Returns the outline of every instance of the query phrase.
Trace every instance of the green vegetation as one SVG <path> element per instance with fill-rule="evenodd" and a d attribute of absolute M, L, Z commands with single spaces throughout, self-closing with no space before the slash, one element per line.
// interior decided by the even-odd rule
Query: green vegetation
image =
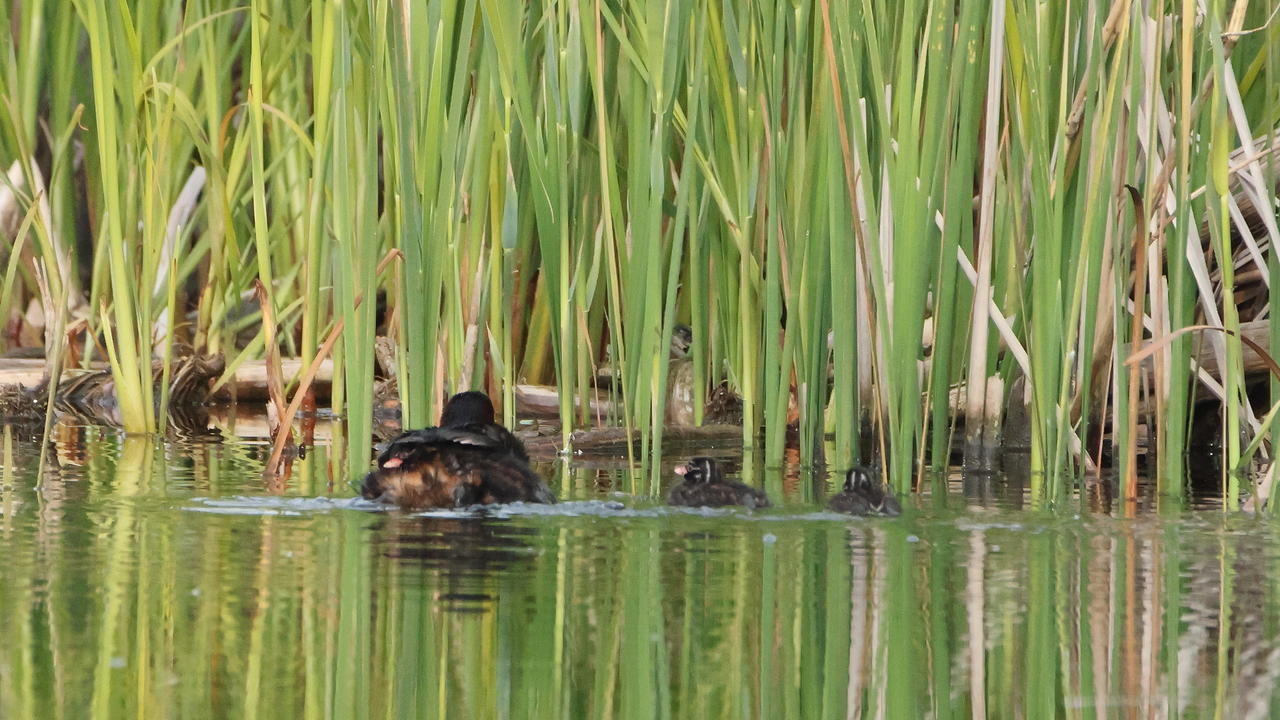
<path fill-rule="evenodd" d="M 781 462 L 789 417 L 795 417 L 804 459 L 833 432 L 835 465 L 872 454 L 859 440 L 866 419 L 898 489 L 911 485 L 913 464 L 944 465 L 960 415 L 971 451 L 993 441 L 1015 377 L 1026 376 L 1038 497 L 1059 500 L 1107 434 L 1121 472 L 1131 477 L 1142 425 L 1166 492 L 1179 494 L 1193 391 L 1211 385 L 1222 400 L 1227 466 L 1240 468 L 1261 426 L 1246 397 L 1240 323 L 1274 318 L 1264 300 L 1239 310 L 1236 301 L 1280 276 L 1274 249 L 1280 86 L 1280 21 L 1267 3 L 1116 3 L 953 0 L 586 2 L 248 0 L 237 7 L 205 0 L 28 0 L 7 5 L 0 65 L 0 163 L 12 168 L 2 190 L 16 201 L 0 309 L 19 311 L 41 298 L 53 352 L 65 326 L 86 322 L 94 337 L 80 357 L 110 359 L 127 430 L 153 432 L 167 400 L 153 397 L 151 357 L 168 365 L 175 339 L 227 356 L 230 366 L 273 349 L 311 359 L 340 322 L 334 408 L 348 419 L 346 463 L 353 476 L 368 465 L 376 292 L 386 292 L 407 424 L 431 423 L 445 391 L 483 385 L 501 395 L 510 421 L 516 382 L 557 384 L 565 430 L 595 420 L 576 403 L 603 364 L 613 368 L 620 423 L 640 431 L 646 451 L 660 448 L 668 381 L 667 342 L 677 321 L 692 326 L 695 412 L 722 380 L 743 397 L 744 440 Z M 260 279 L 278 327 L 264 328 L 251 290 Z M 1137 344 L 1159 344 L 1145 367 L 1125 364 Z M 1192 370 L 1202 344 L 1215 350 L 1215 372 Z M 1230 331 L 1174 335 L 1197 322 Z M 382 275 L 375 266 L 394 249 L 403 257 Z M 1241 488 L 1224 476 L 1224 497 L 1235 504 Z"/>
<path fill-rule="evenodd" d="M 92 429 L 60 436 L 57 447 L 86 461 L 36 489 L 33 443 L 20 435 L 6 445 L 0 488 L 0 532 L 5 548 L 5 582 L 0 583 L 0 716 L 7 718 L 83 717 L 498 718 L 592 718 L 1103 717 L 1105 708 L 1128 707 L 1145 717 L 1267 717 L 1280 712 L 1280 689 L 1267 680 L 1280 614 L 1275 588 L 1280 536 L 1275 525 L 1224 513 L 1150 513 L 1124 520 L 1074 504 L 1064 511 L 964 507 L 975 499 L 943 492 L 912 499 L 908 516 L 885 522 L 814 517 L 813 478 L 802 476 L 769 520 L 655 509 L 638 500 L 624 517 L 585 513 L 583 504 L 558 516 L 428 517 L 362 512 L 325 499 L 326 447 L 308 456 L 285 498 L 261 495 L 260 444 L 167 443 Z M 602 497 L 594 485 L 626 486 L 628 472 L 574 467 L 552 482 L 569 501 Z"/>

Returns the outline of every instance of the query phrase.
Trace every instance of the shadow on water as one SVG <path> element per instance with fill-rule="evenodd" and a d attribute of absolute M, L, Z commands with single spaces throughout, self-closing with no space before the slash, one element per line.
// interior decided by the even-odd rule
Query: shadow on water
<path fill-rule="evenodd" d="M 300 460 L 286 485 L 265 486 L 259 471 L 268 447 L 255 441 L 161 443 L 93 428 L 62 429 L 41 482 L 36 482 L 37 444 L 13 434 L 0 477 L 0 549 L 6 561 L 0 591 L 0 717 L 758 717 L 762 718 L 943 717 L 1273 716 L 1280 711 L 1280 533 L 1269 519 L 1148 500 L 1128 511 L 1095 489 L 1050 508 L 1034 508 L 1020 475 L 938 476 L 893 519 L 852 519 L 822 510 L 839 477 L 799 469 L 769 470 L 744 457 L 733 473 L 769 491 L 778 508 L 763 512 L 674 509 L 661 505 L 674 456 L 655 473 L 629 470 L 620 460 L 542 465 L 562 504 L 419 514 L 380 511 L 357 499 L 346 478 L 334 477 L 323 445 Z"/>

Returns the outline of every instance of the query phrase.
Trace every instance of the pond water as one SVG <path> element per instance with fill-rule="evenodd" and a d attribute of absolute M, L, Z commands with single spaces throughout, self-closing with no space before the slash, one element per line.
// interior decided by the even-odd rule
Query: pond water
<path fill-rule="evenodd" d="M 778 507 L 767 512 L 697 512 L 661 508 L 649 475 L 628 472 L 621 461 L 540 465 L 564 503 L 555 507 L 513 507 L 486 514 L 380 512 L 353 497 L 352 478 L 330 476 L 323 446 L 299 461 L 285 486 L 267 487 L 258 473 L 268 449 L 262 441 L 206 439 L 165 443 L 94 428 L 63 428 L 38 480 L 39 444 L 15 431 L 0 479 L 0 717 L 526 718 L 1161 717 L 1270 717 L 1280 712 L 1280 575 L 1280 533 L 1270 519 L 1148 502 L 1127 516 L 1087 500 L 1056 509 L 1035 509 L 1011 482 L 940 478 L 896 519 L 849 519 L 821 511 L 831 478 L 795 470 L 767 471 L 744 461 L 746 475 L 769 490 Z"/>

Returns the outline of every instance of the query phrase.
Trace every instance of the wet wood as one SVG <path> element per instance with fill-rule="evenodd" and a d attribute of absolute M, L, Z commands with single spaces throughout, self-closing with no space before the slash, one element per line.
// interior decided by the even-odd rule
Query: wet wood
<path fill-rule="evenodd" d="M 269 397 L 266 361 L 248 361 L 236 369 L 231 380 L 215 394 L 213 407 L 202 409 L 198 406 L 204 397 L 203 387 L 210 386 L 222 367 L 183 384 L 189 407 L 202 415 L 183 425 L 185 430 L 202 430 L 209 426 L 237 436 L 271 437 L 270 428 L 262 409 Z M 58 409 L 93 424 L 120 425 L 109 369 L 104 363 L 94 363 L 88 370 L 78 369 L 65 371 L 60 382 Z M 4 359 L 0 361 L 0 400 L 9 410 L 4 414 L 43 417 L 44 400 L 35 392 L 46 379 L 43 359 Z M 664 429 L 663 448 L 678 450 L 684 448 L 740 448 L 743 430 L 736 424 L 715 424 L 698 427 L 669 425 Z M 615 426 L 578 429 L 571 434 L 570 443 L 575 454 L 606 456 L 626 456 L 629 442 L 633 452 L 638 450 L 639 433 Z M 515 389 L 517 416 L 528 419 L 559 418 L 559 397 L 557 387 L 518 384 Z M 533 432 L 520 433 L 534 456 L 551 458 L 563 451 L 563 440 L 554 424 Z M 592 420 L 602 425 L 618 414 L 609 395 L 594 391 L 589 400 Z M 399 432 L 393 397 L 390 406 L 381 408 L 374 432 L 380 437 L 389 437 Z M 331 387 L 332 362 L 324 361 L 313 385 L 318 399 L 327 401 Z M 299 358 L 283 359 L 283 376 L 288 379 L 304 368 Z M 321 439 L 327 436 L 327 423 L 315 424 Z M 181 414 L 177 403 L 169 409 L 172 416 Z M 236 405 L 217 404 L 218 399 L 234 400 Z M 192 373 L 175 372 L 175 382 Z M 575 396 L 573 406 L 578 409 L 579 401 Z"/>
<path fill-rule="evenodd" d="M 693 448 L 740 448 L 742 441 L 742 427 L 734 425 L 707 425 L 699 427 L 664 427 L 662 443 L 665 451 Z M 629 441 L 633 451 L 638 451 L 640 435 L 638 431 L 627 432 L 626 428 L 616 427 L 602 427 L 576 430 L 570 434 L 570 443 L 574 454 L 606 455 L 626 455 Z M 559 434 L 521 438 L 532 457 L 547 457 L 563 451 L 563 441 Z"/>
<path fill-rule="evenodd" d="M 719 448 L 733 450 L 741 448 L 742 427 L 731 425 L 709 425 L 701 427 L 668 427 L 664 429 L 663 442 L 664 451 L 677 451 L 697 448 L 701 450 Z M 224 436 L 267 440 L 271 438 L 269 424 L 261 408 L 243 405 L 225 405 L 209 408 L 207 415 L 208 426 L 221 432 Z M 575 455 L 602 457 L 625 456 L 627 434 L 624 428 L 612 427 L 578 429 L 571 434 Z M 525 444 L 530 455 L 536 460 L 550 460 L 560 453 L 563 446 L 559 434 L 530 434 L 517 429 L 516 433 Z M 327 444 L 334 436 L 332 418 L 325 417 L 314 420 L 314 437 L 322 444 Z M 397 435 L 399 428 L 387 427 L 383 435 L 388 438 Z M 295 419 L 294 430 L 300 432 L 303 421 Z M 633 431 L 632 437 L 637 442 L 639 434 Z"/>
<path fill-rule="evenodd" d="M 518 384 L 515 389 L 515 395 L 517 414 L 524 416 L 547 417 L 558 417 L 560 413 L 559 392 L 555 386 L 523 385 Z M 614 404 L 608 395 L 594 390 L 589 399 L 589 414 L 592 419 L 598 421 L 609 419 L 614 413 Z M 575 395 L 571 404 L 575 411 L 580 407 L 581 399 Z"/>
<path fill-rule="evenodd" d="M 266 401 L 269 397 L 268 374 L 265 360 L 251 360 L 244 363 L 237 369 L 232 380 L 227 383 L 227 391 L 238 400 L 259 400 Z M 330 393 L 333 374 L 333 364 L 331 359 L 326 359 L 320 365 L 312 386 L 317 399 L 327 399 Z M 305 370 L 307 364 L 298 358 L 282 358 L 281 363 L 282 376 L 287 383 L 297 378 L 299 374 Z"/>
<path fill-rule="evenodd" d="M 1216 379 L 1221 377 L 1218 361 L 1209 334 L 1225 340 L 1225 335 L 1216 331 L 1205 331 L 1190 336 L 1195 359 L 1199 366 L 1212 377 Z M 1269 371 L 1268 362 L 1246 343 L 1242 343 L 1242 363 L 1246 377 L 1251 381 L 1262 379 Z M 1269 319 L 1241 323 L 1241 335 L 1263 348 L 1269 347 Z M 965 385 L 961 383 L 949 389 L 948 403 L 950 412 L 956 417 L 963 418 L 965 413 Z M 1154 380 L 1154 358 L 1148 358 L 1141 364 L 1144 387 L 1150 387 Z M 1214 397 L 1209 390 L 1198 383 L 1196 396 L 1203 400 Z M 1154 406 L 1150 399 L 1143 397 L 1143 412 L 1150 412 Z M 1128 354 L 1130 346 L 1126 344 L 1123 351 Z M 1014 401 L 1012 395 L 1008 400 L 1011 406 Z"/>
<path fill-rule="evenodd" d="M 239 400 L 266 400 L 268 396 L 268 377 L 265 360 L 249 360 L 240 366 L 226 386 L 228 395 Z M 39 359 L 2 358 L 0 362 L 0 387 L 15 387 L 28 390 L 41 386 L 45 376 L 45 360 Z M 321 365 L 313 386 L 320 397 L 328 398 L 333 372 L 332 360 L 326 360 Z M 284 358 L 282 362 L 283 375 L 287 380 L 296 376 L 305 366 L 299 358 Z M 83 369 L 65 369 L 62 379 L 64 383 L 83 374 Z M 107 362 L 90 363 L 89 370 L 94 371 L 108 370 Z"/>
<path fill-rule="evenodd" d="M 1215 378 L 1220 376 L 1218 362 L 1210 338 L 1205 337 L 1212 333 L 1225 341 L 1225 337 L 1221 332 L 1208 331 L 1198 333 L 1191 338 L 1196 351 L 1196 358 L 1201 367 Z M 1269 346 L 1269 320 L 1265 319 L 1241 323 L 1241 335 L 1264 348 Z M 1268 371 L 1267 362 L 1247 344 L 1242 343 L 1242 361 L 1246 375 L 1264 374 Z"/>
<path fill-rule="evenodd" d="M 1213 349 L 1213 341 L 1226 341 L 1226 336 L 1218 331 L 1203 331 L 1190 335 L 1195 361 L 1208 375 L 1218 381 L 1222 376 L 1217 356 Z M 1247 382 L 1263 380 L 1269 372 L 1268 361 L 1246 343 L 1242 343 L 1242 365 Z M 1241 323 L 1241 335 L 1263 348 L 1269 347 L 1269 319 Z M 1141 363 L 1143 387 L 1153 387 L 1155 358 L 1151 357 Z M 1195 398 L 1199 401 L 1217 400 L 1217 396 L 1202 383 L 1196 381 Z M 1141 405 L 1143 413 L 1154 412 L 1155 406 L 1153 398 L 1143 396 Z M 1128 353 L 1128 344 L 1124 350 Z"/>
<path fill-rule="evenodd" d="M 242 402 L 265 402 L 268 398 L 268 375 L 265 360 L 249 360 L 238 367 L 232 378 L 219 392 L 220 396 Z M 0 363 L 0 386 L 9 396 L 38 388 L 44 380 L 45 361 L 38 358 L 1 358 Z M 554 387 L 522 384 L 515 389 L 518 416 L 527 417 L 556 418 L 560 410 L 558 389 Z M 574 446 L 584 449 L 625 452 L 625 439 L 611 434 L 621 432 L 619 428 L 606 428 L 575 440 Z M 717 439 L 726 432 L 685 426 L 676 418 L 668 418 L 673 422 L 664 435 L 664 443 L 677 442 L 686 434 L 694 443 Z M 1220 375 L 1217 358 L 1206 332 L 1191 337 L 1198 364 L 1214 378 Z M 608 393 L 594 390 L 589 397 L 589 414 L 593 422 L 605 422 L 617 415 L 617 409 Z M 1268 373 L 1267 361 L 1247 344 L 1241 346 L 1245 375 L 1256 377 Z M 1262 347 L 1269 345 L 1269 319 L 1241 323 L 1242 335 Z M 332 360 L 326 360 L 321 365 L 313 384 L 318 402 L 329 398 L 333 372 Z M 949 405 L 952 412 L 958 416 L 963 415 L 963 384 L 950 389 Z M 284 358 L 282 362 L 283 377 L 294 378 L 305 366 L 299 358 Z M 85 373 L 80 368 L 64 371 L 62 383 L 73 383 Z M 734 428 L 732 436 L 740 442 L 740 432 L 735 425 L 712 425 L 711 428 Z M 91 371 L 105 371 L 108 364 L 99 362 L 90 364 Z M 1154 365 L 1149 361 L 1143 364 L 1144 372 L 1150 375 Z M 580 407 L 580 399 L 575 397 L 571 406 L 576 410 Z M 535 442 L 546 445 L 552 441 L 539 438 Z M 553 443 L 558 447 L 558 435 Z"/>
<path fill-rule="evenodd" d="M 38 359 L 16 358 L 5 358 L 0 360 L 0 386 L 7 387 L 17 387 L 23 389 L 33 389 L 42 383 L 45 375 L 45 362 L 43 358 Z M 106 363 L 97 363 L 90 367 L 99 368 L 106 368 Z"/>

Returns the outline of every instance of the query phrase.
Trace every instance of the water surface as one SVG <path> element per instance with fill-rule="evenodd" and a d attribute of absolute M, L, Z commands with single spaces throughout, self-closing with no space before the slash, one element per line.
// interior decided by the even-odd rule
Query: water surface
<path fill-rule="evenodd" d="M 353 497 L 352 478 L 334 476 L 324 447 L 309 453 L 286 482 L 270 487 L 258 475 L 268 448 L 260 442 L 212 437 L 165 443 L 92 428 L 61 428 L 44 473 L 37 475 L 39 445 L 18 431 L 0 481 L 0 618 L 0 717 L 598 718 L 1091 717 L 1269 717 L 1280 711 L 1275 679 L 1280 668 L 1280 534 L 1270 519 L 1146 503 L 1130 517 L 1092 501 L 1031 509 L 1022 490 L 1002 480 L 939 479 L 897 519 L 849 519 L 821 510 L 833 480 L 824 472 L 766 470 L 744 461 L 746 478 L 767 488 L 779 507 L 762 513 L 664 509 L 658 501 L 669 473 L 630 473 L 620 461 L 541 465 L 564 503 L 553 508 L 516 506 L 485 514 L 383 512 Z"/>

